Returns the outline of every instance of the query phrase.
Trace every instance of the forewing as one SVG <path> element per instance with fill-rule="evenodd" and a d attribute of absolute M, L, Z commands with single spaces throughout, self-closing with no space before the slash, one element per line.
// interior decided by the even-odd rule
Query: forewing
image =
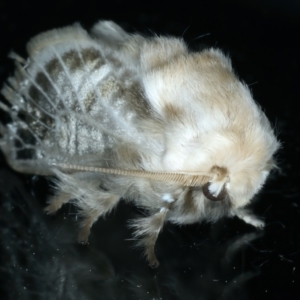
<path fill-rule="evenodd" d="M 14 75 L 3 88 L 2 93 L 9 102 L 9 106 L 1 102 L 1 107 L 9 113 L 11 120 L 6 126 L 2 126 L 1 147 L 12 167 L 20 171 L 32 173 L 45 174 L 51 173 L 51 163 L 61 163 L 104 166 L 111 167 L 124 167 L 122 155 L 130 155 L 124 160 L 138 166 L 139 155 L 143 150 L 148 151 L 151 147 L 151 143 L 141 124 L 141 120 L 151 120 L 151 113 L 147 103 L 144 98 L 140 79 L 135 65 L 127 65 L 124 55 L 119 55 L 118 50 L 111 50 L 107 44 L 94 40 L 78 25 L 58 30 L 54 30 L 41 34 L 30 41 L 27 47 L 29 54 L 27 62 L 13 53 L 16 64 L 16 71 Z"/>

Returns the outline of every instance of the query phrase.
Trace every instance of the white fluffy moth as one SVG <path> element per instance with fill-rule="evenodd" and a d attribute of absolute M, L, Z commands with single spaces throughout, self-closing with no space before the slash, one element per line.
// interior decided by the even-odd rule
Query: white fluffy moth
<path fill-rule="evenodd" d="M 55 195 L 50 199 L 45 211 L 52 214 L 71 199 L 78 208 L 82 218 L 78 238 L 79 242 L 87 243 L 91 227 L 97 219 L 111 211 L 121 199 L 134 202 L 136 206 L 143 208 L 147 214 L 130 222 L 139 245 L 144 248 L 146 258 L 151 266 L 158 266 L 158 261 L 155 254 L 155 244 L 159 233 L 167 221 L 177 224 L 186 224 L 205 221 L 215 221 L 224 216 L 235 216 L 256 227 L 263 227 L 264 223 L 244 208 L 261 188 L 271 169 L 275 167 L 273 156 L 279 145 L 269 122 L 259 106 L 255 103 L 247 86 L 239 80 L 233 72 L 230 59 L 219 50 L 211 48 L 198 52 L 191 52 L 182 39 L 171 37 L 144 37 L 138 34 L 129 34 L 113 22 L 100 20 L 88 34 L 79 24 L 42 33 L 30 40 L 26 47 L 30 58 L 26 60 L 14 53 L 10 54 L 16 64 L 16 72 L 3 87 L 2 93 L 6 99 L 0 102 L 0 107 L 10 115 L 10 122 L 1 125 L 1 148 L 10 166 L 17 171 L 42 175 L 54 175 L 58 177 Z"/>

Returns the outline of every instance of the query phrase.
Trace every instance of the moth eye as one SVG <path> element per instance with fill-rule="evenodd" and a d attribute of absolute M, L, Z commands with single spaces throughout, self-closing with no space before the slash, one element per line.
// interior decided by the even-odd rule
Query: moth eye
<path fill-rule="evenodd" d="M 226 190 L 224 186 L 223 188 L 219 194 L 217 195 L 219 196 L 215 196 L 209 191 L 209 187 L 210 183 L 206 183 L 202 188 L 203 193 L 207 199 L 211 200 L 212 201 L 219 201 L 223 200 L 226 196 Z"/>

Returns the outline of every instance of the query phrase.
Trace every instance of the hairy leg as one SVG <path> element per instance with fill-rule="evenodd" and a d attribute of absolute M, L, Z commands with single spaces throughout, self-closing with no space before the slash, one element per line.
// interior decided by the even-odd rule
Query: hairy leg
<path fill-rule="evenodd" d="M 93 224 L 97 221 L 100 216 L 105 214 L 109 212 L 116 206 L 120 199 L 120 196 L 112 194 L 102 192 L 97 200 L 98 201 L 90 201 L 90 199 L 81 200 L 78 204 L 82 211 L 83 219 L 80 225 L 81 228 L 78 235 L 77 241 L 84 244 L 88 242 L 88 237 L 90 233 L 90 230 Z"/>
<path fill-rule="evenodd" d="M 79 208 L 82 219 L 78 236 L 78 242 L 83 243 L 87 243 L 91 228 L 93 224 L 100 216 L 105 214 L 112 210 L 120 200 L 120 196 L 111 193 L 99 188 L 99 182 L 91 182 L 83 181 L 73 176 L 64 175 L 66 176 L 60 178 L 64 178 L 65 182 L 60 181 L 57 188 L 58 190 L 55 196 L 50 199 L 46 208 L 44 209 L 46 213 L 53 214 L 64 204 L 68 202 L 72 199 L 74 199 L 74 204 Z"/>
<path fill-rule="evenodd" d="M 234 215 L 235 215 L 242 220 L 248 224 L 249 224 L 257 228 L 262 229 L 263 229 L 265 225 L 264 221 L 261 220 L 254 215 L 250 212 L 248 210 L 242 209 L 234 213 Z"/>
<path fill-rule="evenodd" d="M 168 210 L 169 209 L 165 207 L 161 207 L 160 211 L 148 217 L 139 219 L 132 222 L 131 227 L 135 228 L 134 236 L 137 238 L 141 237 L 137 244 L 137 245 L 145 248 L 145 255 L 151 267 L 158 267 L 159 263 L 156 257 L 154 248 L 159 233 L 163 227 Z"/>
<path fill-rule="evenodd" d="M 48 201 L 48 205 L 44 208 L 44 211 L 48 214 L 53 214 L 62 207 L 62 205 L 68 202 L 72 199 L 72 195 L 70 193 L 66 193 L 62 191 L 60 192 L 59 192 Z"/>

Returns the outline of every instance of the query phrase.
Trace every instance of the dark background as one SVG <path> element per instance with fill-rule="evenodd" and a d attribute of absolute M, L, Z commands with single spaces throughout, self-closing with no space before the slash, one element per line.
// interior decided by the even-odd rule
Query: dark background
<path fill-rule="evenodd" d="M 225 219 L 213 224 L 198 224 L 179 227 L 168 224 L 158 239 L 156 251 L 161 264 L 157 270 L 149 268 L 140 250 L 135 248 L 126 222 L 141 213 L 136 208 L 122 204 L 104 220 L 99 220 L 93 227 L 88 247 L 77 245 L 75 241 L 77 231 L 76 210 L 72 205 L 67 205 L 53 217 L 44 215 L 42 211 L 51 190 L 51 179 L 19 174 L 10 170 L 0 154 L 0 244 L 0 299 L 187 299 L 300 299 L 300 213 L 299 164 L 300 148 L 299 127 L 300 47 L 299 43 L 300 23 L 300 1 L 282 1 L 180 1 L 140 2 L 120 1 L 1 1 L 0 2 L 0 84 L 13 72 L 13 65 L 6 55 L 12 49 L 25 57 L 25 45 L 29 38 L 43 31 L 77 22 L 88 28 L 99 19 L 112 19 L 131 32 L 138 31 L 146 35 L 159 34 L 182 36 L 193 50 L 211 46 L 220 48 L 232 58 L 234 68 L 241 79 L 248 83 L 256 100 L 262 107 L 274 126 L 283 147 L 276 156 L 282 172 L 272 175 L 265 187 L 252 205 L 253 211 L 266 220 L 266 229 L 261 232 L 237 219 Z M 1 112 L 0 117 L 5 121 L 5 116 Z"/>

